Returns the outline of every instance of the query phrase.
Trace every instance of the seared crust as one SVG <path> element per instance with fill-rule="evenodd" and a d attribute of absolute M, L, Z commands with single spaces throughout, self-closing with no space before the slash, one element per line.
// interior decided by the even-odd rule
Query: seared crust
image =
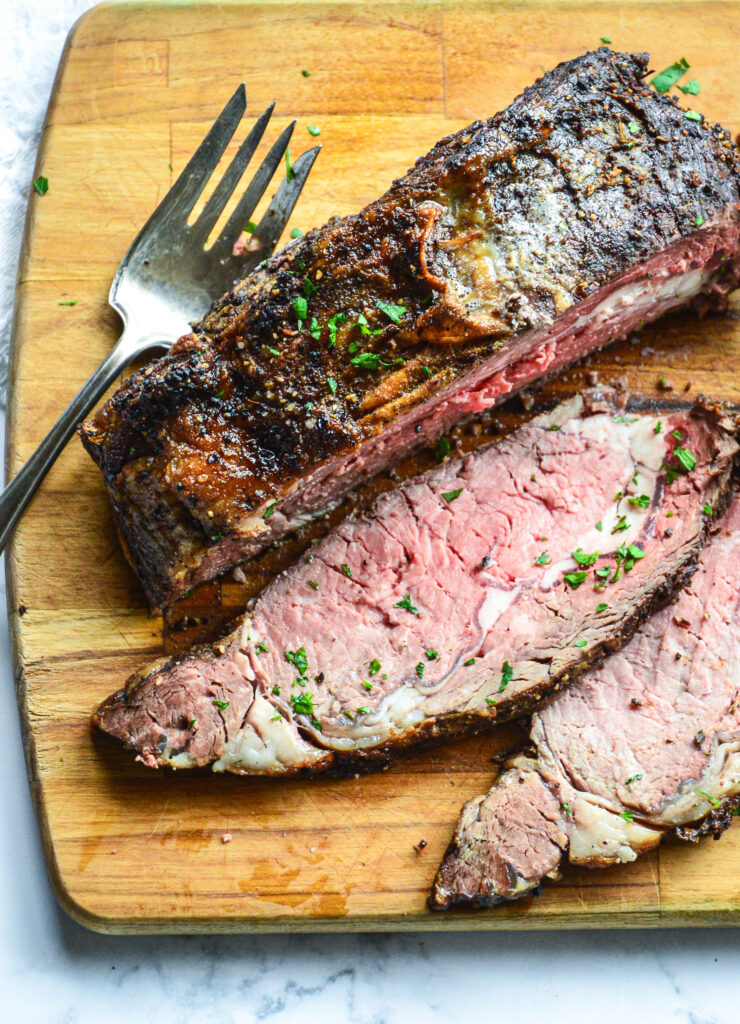
<path fill-rule="evenodd" d="M 432 401 L 488 365 L 507 366 L 527 353 L 518 342 L 530 331 L 545 327 L 631 269 L 680 240 L 708 233 L 726 216 L 736 221 L 739 198 L 736 155 L 723 129 L 686 119 L 677 104 L 644 85 L 648 56 L 619 54 L 604 48 L 559 66 L 518 97 L 507 110 L 441 141 L 381 198 L 357 215 L 332 221 L 282 251 L 220 301 L 169 354 L 128 379 L 101 412 L 81 426 L 82 442 L 103 471 L 127 552 L 154 606 L 165 605 L 192 586 L 255 552 L 291 526 L 296 514 L 317 512 L 323 498 L 341 495 L 341 480 L 302 497 L 296 489 L 345 458 L 362 458 L 370 443 L 406 416 L 420 423 Z M 442 421 L 395 445 L 362 471 L 368 475 L 444 428 Z M 475 282 L 482 244 L 508 270 L 483 291 Z M 551 222 L 537 239 L 527 227 L 545 209 Z M 363 475 L 344 474 L 348 487 Z M 383 302 L 405 311 L 384 313 Z M 365 366 L 351 363 L 358 353 L 366 358 Z"/>

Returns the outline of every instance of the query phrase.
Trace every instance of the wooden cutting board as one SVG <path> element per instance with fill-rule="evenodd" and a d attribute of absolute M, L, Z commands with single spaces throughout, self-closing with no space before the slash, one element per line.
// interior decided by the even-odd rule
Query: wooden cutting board
<path fill-rule="evenodd" d="M 9 603 L 19 700 L 30 779 L 51 878 L 63 907 L 81 923 L 105 931 L 508 928 L 737 922 L 740 903 L 740 826 L 716 842 L 692 847 L 673 841 L 630 866 L 604 871 L 567 869 L 560 885 L 547 885 L 540 897 L 489 912 L 431 914 L 425 899 L 463 801 L 485 790 L 495 774 L 493 757 L 513 741 L 512 729 L 404 757 L 388 772 L 346 780 L 249 780 L 195 773 L 148 772 L 88 732 L 88 713 L 141 663 L 218 629 L 307 539 L 297 538 L 250 566 L 248 584 L 218 583 L 202 589 L 162 620 L 149 617 L 138 584 L 122 557 L 99 473 L 74 439 L 24 517 L 8 555 Z M 267 2 L 218 4 L 122 3 L 96 7 L 78 22 L 68 41 L 53 94 L 36 171 L 50 179 L 46 196 L 31 195 L 18 290 L 6 461 L 11 476 L 23 464 L 66 402 L 113 345 L 119 324 L 105 303 L 110 280 L 132 238 L 169 186 L 237 83 L 246 80 L 251 118 L 277 97 L 270 142 L 289 119 L 298 118 L 292 156 L 313 144 L 306 125 L 319 125 L 324 148 L 290 226 L 307 227 L 362 207 L 443 135 L 503 107 L 546 69 L 610 38 L 617 49 L 652 50 L 656 69 L 686 55 L 702 90 L 694 105 L 736 133 L 740 127 L 735 69 L 740 21 L 739 2 L 525 2 Z M 633 341 L 612 348 L 553 386 L 560 393 L 582 384 L 588 369 L 651 394 L 661 374 L 681 390 L 740 401 L 740 301 L 725 316 L 699 321 L 687 313 L 668 318 Z"/>

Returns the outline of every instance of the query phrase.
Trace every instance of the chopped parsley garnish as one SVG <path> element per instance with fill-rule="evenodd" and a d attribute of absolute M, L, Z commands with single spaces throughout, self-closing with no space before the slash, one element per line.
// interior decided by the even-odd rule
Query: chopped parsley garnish
<path fill-rule="evenodd" d="M 695 95 L 700 95 L 700 86 L 697 80 L 692 78 L 685 85 L 678 85 L 678 87 L 684 94 Z"/>
<path fill-rule="evenodd" d="M 33 187 L 38 194 L 42 196 L 48 192 L 49 188 L 49 180 L 44 176 L 39 176 L 33 183 Z"/>
<path fill-rule="evenodd" d="M 290 703 L 293 710 L 297 713 L 313 716 L 314 712 L 313 699 L 313 695 L 309 692 L 304 692 L 299 694 L 291 694 L 290 699 Z"/>
<path fill-rule="evenodd" d="M 603 602 L 599 603 L 596 607 L 596 613 L 600 613 L 604 611 L 608 608 L 608 604 Z"/>
<path fill-rule="evenodd" d="M 450 454 L 451 448 L 449 440 L 442 436 L 437 442 L 436 449 L 437 458 L 441 461 L 448 455 Z"/>
<path fill-rule="evenodd" d="M 302 237 L 304 233 L 300 228 L 295 227 L 291 230 L 290 237 L 296 239 Z"/>
<path fill-rule="evenodd" d="M 588 554 L 584 552 L 579 548 L 572 552 L 571 555 L 578 565 L 582 567 L 594 565 L 599 556 L 599 551 Z"/>
<path fill-rule="evenodd" d="M 604 36 L 600 36 L 600 41 L 605 44 L 611 44 L 612 42 L 611 38 Z"/>
<path fill-rule="evenodd" d="M 463 664 L 464 667 L 468 667 L 474 665 L 476 660 L 474 657 L 465 661 Z"/>
<path fill-rule="evenodd" d="M 423 679 L 425 667 L 424 663 L 420 662 L 415 666 L 416 673 L 420 680 Z"/>
<path fill-rule="evenodd" d="M 627 501 L 630 506 L 643 509 L 648 507 L 651 499 L 648 495 L 642 494 L 641 495 L 628 497 Z"/>
<path fill-rule="evenodd" d="M 246 225 L 244 229 L 246 233 L 253 234 L 257 229 L 257 224 L 253 221 L 249 220 Z"/>
<path fill-rule="evenodd" d="M 421 370 L 425 377 L 430 378 L 433 374 L 432 370 L 429 367 L 425 365 L 421 367 Z"/>
<path fill-rule="evenodd" d="M 561 427 L 559 424 L 550 424 L 548 428 L 549 431 L 560 431 Z"/>
<path fill-rule="evenodd" d="M 268 351 L 273 355 L 275 356 L 279 356 L 279 354 L 280 354 L 278 350 L 272 347 L 268 346 L 266 346 Z"/>
<path fill-rule="evenodd" d="M 656 435 L 660 433 L 662 429 L 662 421 L 658 420 L 655 426 L 654 431 Z"/>
<path fill-rule="evenodd" d="M 309 277 L 305 277 L 303 283 L 304 294 L 308 300 L 318 289 L 320 285 L 309 278 Z"/>
<path fill-rule="evenodd" d="M 310 71 L 303 69 L 301 73 L 303 77 L 307 77 L 306 78 L 310 77 Z"/>
<path fill-rule="evenodd" d="M 564 581 L 573 589 L 577 589 L 586 579 L 589 574 L 585 571 L 579 571 L 575 572 L 564 573 Z"/>
<path fill-rule="evenodd" d="M 358 355 L 353 357 L 350 361 L 352 365 L 358 366 L 364 369 L 376 370 L 380 368 L 381 362 L 379 354 L 368 352 L 363 352 Z"/>
<path fill-rule="evenodd" d="M 193 729 L 197 726 L 197 720 L 195 718 L 188 720 L 188 729 L 192 730 Z"/>
<path fill-rule="evenodd" d="M 623 492 L 621 489 L 616 492 L 614 499 L 615 502 L 619 502 L 623 496 Z"/>
<path fill-rule="evenodd" d="M 263 514 L 263 520 L 269 519 L 272 514 L 279 503 L 279 500 L 276 500 L 268 506 Z"/>
<path fill-rule="evenodd" d="M 455 490 L 442 493 L 442 497 L 447 503 L 451 503 L 459 497 L 462 492 L 464 488 L 461 487 Z"/>
<path fill-rule="evenodd" d="M 317 590 L 319 589 L 319 585 L 316 581 L 312 580 L 308 580 L 308 585 L 313 588 L 311 589 Z"/>
<path fill-rule="evenodd" d="M 568 803 L 564 802 L 560 805 L 562 810 L 570 816 L 572 816 L 572 812 L 570 807 Z"/>
<path fill-rule="evenodd" d="M 407 311 L 406 308 L 400 305 L 389 303 L 382 300 L 377 300 L 376 305 L 379 310 L 385 314 L 394 323 L 399 323 L 400 321 Z"/>
<path fill-rule="evenodd" d="M 327 385 L 332 394 L 336 396 L 337 390 L 337 383 L 335 379 L 331 376 L 327 378 Z"/>
<path fill-rule="evenodd" d="M 678 441 L 682 441 L 682 436 L 680 430 L 677 429 L 672 432 L 672 437 Z"/>
<path fill-rule="evenodd" d="M 279 695 L 280 693 L 280 688 L 277 684 L 272 687 L 272 694 L 275 695 Z"/>
<path fill-rule="evenodd" d="M 692 109 L 691 109 L 684 112 L 684 117 L 689 120 L 697 122 L 701 122 L 701 114 Z"/>
<path fill-rule="evenodd" d="M 500 693 L 504 691 L 513 677 L 513 669 L 511 665 L 508 661 L 504 661 L 502 667 L 502 676 L 498 691 Z"/>
<path fill-rule="evenodd" d="M 637 417 L 632 417 L 620 415 L 616 415 L 613 420 L 613 422 L 618 423 L 625 423 L 629 424 L 632 423 L 637 422 Z"/>
<path fill-rule="evenodd" d="M 678 446 L 673 449 L 673 454 L 684 472 L 691 472 L 697 465 L 696 460 L 693 455 L 688 449 Z"/>
<path fill-rule="evenodd" d="M 413 604 L 410 595 L 406 594 L 400 601 L 396 602 L 394 606 L 408 611 L 413 614 L 418 615 L 420 614 L 418 609 Z"/>
<path fill-rule="evenodd" d="M 330 336 L 329 347 L 336 345 L 337 330 L 338 326 L 346 322 L 347 318 L 346 314 L 341 313 L 337 313 L 327 321 L 327 326 Z"/>
<path fill-rule="evenodd" d="M 351 721 L 354 721 L 354 717 L 353 714 L 348 710 L 346 709 L 342 711 L 342 714 Z"/>
<path fill-rule="evenodd" d="M 683 76 L 690 66 L 684 57 L 682 57 L 667 68 L 662 71 L 652 79 L 651 84 L 659 93 L 664 94 Z"/>
<path fill-rule="evenodd" d="M 595 570 L 595 574 L 601 579 L 605 580 L 609 576 L 611 571 L 609 567 L 607 566 Z"/>
<path fill-rule="evenodd" d="M 713 509 L 711 504 L 707 503 L 702 506 L 702 510 L 705 515 L 713 515 Z"/>
<path fill-rule="evenodd" d="M 628 822 L 633 822 L 634 818 L 633 817 L 633 813 L 627 810 L 626 811 L 620 812 L 619 816 Z"/>
<path fill-rule="evenodd" d="M 351 569 L 348 564 L 342 563 L 340 567 L 343 574 L 345 576 L 348 578 L 352 578 L 352 573 Z"/>
<path fill-rule="evenodd" d="M 264 642 L 260 641 L 255 645 L 255 653 L 269 653 L 269 648 Z"/>
<path fill-rule="evenodd" d="M 629 529 L 629 523 L 628 523 L 625 515 L 622 515 L 617 522 L 612 528 L 611 533 L 613 535 L 620 532 L 623 532 Z"/>
<path fill-rule="evenodd" d="M 381 663 L 376 659 L 372 659 L 369 664 L 369 675 L 372 676 L 377 674 L 381 669 Z"/>
<path fill-rule="evenodd" d="M 307 316 L 307 300 L 305 296 L 296 296 L 293 301 L 293 306 L 295 310 L 299 329 L 300 330 Z"/>
<path fill-rule="evenodd" d="M 308 664 L 305 646 L 301 646 L 298 650 L 294 651 L 288 650 L 285 651 L 285 659 L 289 664 L 293 665 L 301 676 L 305 676 Z"/>
<path fill-rule="evenodd" d="M 76 305 L 78 300 L 65 300 L 57 302 L 59 306 L 66 306 L 71 307 Z"/>
<path fill-rule="evenodd" d="M 544 566 L 550 564 L 552 560 L 549 555 L 545 549 L 538 557 L 535 561 L 535 565 Z"/>
<path fill-rule="evenodd" d="M 373 684 L 365 680 L 361 680 L 361 683 L 363 687 L 366 691 L 370 692 L 374 689 Z"/>
<path fill-rule="evenodd" d="M 224 710 L 230 705 L 230 701 L 215 700 L 214 698 L 213 703 L 219 710 Z"/>
<path fill-rule="evenodd" d="M 630 134 L 638 134 L 641 130 L 640 125 L 636 122 L 632 121 L 628 123 L 627 128 Z"/>
<path fill-rule="evenodd" d="M 497 702 L 496 701 L 493 697 L 487 696 L 485 699 L 487 704 L 491 706 L 495 706 Z"/>
<path fill-rule="evenodd" d="M 641 780 L 643 777 L 643 773 L 638 773 L 628 778 L 625 782 L 625 785 L 628 786 L 637 781 Z"/>
<path fill-rule="evenodd" d="M 309 134 L 315 137 L 320 135 L 321 131 L 319 127 L 312 125 L 308 125 L 307 128 Z"/>
<path fill-rule="evenodd" d="M 369 707 L 365 706 L 361 706 L 356 709 L 356 713 L 364 715 L 369 714 Z"/>
<path fill-rule="evenodd" d="M 437 659 L 438 655 L 438 651 L 434 649 L 428 649 L 424 651 L 428 660 L 432 661 Z"/>
<path fill-rule="evenodd" d="M 218 534 L 213 535 L 211 539 L 215 542 L 220 540 L 223 536 L 222 532 L 216 533 Z"/>
<path fill-rule="evenodd" d="M 294 177 L 295 173 L 294 171 L 289 148 L 287 148 L 285 152 L 285 157 L 286 177 L 288 182 L 292 181 Z"/>
<path fill-rule="evenodd" d="M 316 317 L 312 317 L 311 324 L 309 330 L 309 332 L 315 340 L 319 340 L 322 332 L 322 328 L 317 321 Z"/>
<path fill-rule="evenodd" d="M 587 645 L 587 641 L 585 640 L 580 640 L 582 641 L 578 641 L 574 642 L 574 646 L 581 648 L 583 648 Z"/>
<path fill-rule="evenodd" d="M 716 808 L 721 807 L 721 801 L 716 798 L 702 789 L 696 788 L 695 791 L 698 794 L 704 797 Z"/>
<path fill-rule="evenodd" d="M 598 521 L 595 525 L 595 527 L 599 532 L 603 531 L 603 525 L 602 521 Z"/>
<path fill-rule="evenodd" d="M 705 219 L 702 215 L 698 215 L 695 220 L 695 227 L 699 227 L 704 223 Z"/>

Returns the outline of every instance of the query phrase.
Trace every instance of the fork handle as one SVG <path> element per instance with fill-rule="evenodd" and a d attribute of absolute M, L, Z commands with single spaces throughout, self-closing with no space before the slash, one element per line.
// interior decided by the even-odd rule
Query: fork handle
<path fill-rule="evenodd" d="M 4 549 L 7 541 L 27 505 L 79 423 L 94 407 L 119 374 L 137 353 L 128 346 L 123 344 L 125 333 L 123 337 L 86 382 L 24 466 L 7 485 L 0 496 L 0 554 Z"/>

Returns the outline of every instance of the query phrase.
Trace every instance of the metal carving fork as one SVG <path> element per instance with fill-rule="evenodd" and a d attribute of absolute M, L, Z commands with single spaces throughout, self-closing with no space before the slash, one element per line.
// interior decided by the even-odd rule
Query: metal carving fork
<path fill-rule="evenodd" d="M 246 94 L 243 82 L 232 96 L 182 173 L 134 240 L 117 271 L 109 293 L 109 303 L 120 315 L 125 328 L 117 344 L 76 396 L 41 444 L 0 495 L 0 552 L 35 491 L 82 419 L 90 412 L 121 371 L 146 350 L 155 347 L 167 348 L 190 329 L 190 323 L 203 316 L 212 302 L 273 252 L 321 147 L 304 152 L 288 169 L 243 254 L 234 255 L 234 247 L 285 155 L 296 121 L 284 129 L 255 173 L 213 245 L 204 248 L 208 238 L 258 146 L 273 112 L 274 102 L 258 118 L 192 226 L 186 222 L 246 111 Z"/>

